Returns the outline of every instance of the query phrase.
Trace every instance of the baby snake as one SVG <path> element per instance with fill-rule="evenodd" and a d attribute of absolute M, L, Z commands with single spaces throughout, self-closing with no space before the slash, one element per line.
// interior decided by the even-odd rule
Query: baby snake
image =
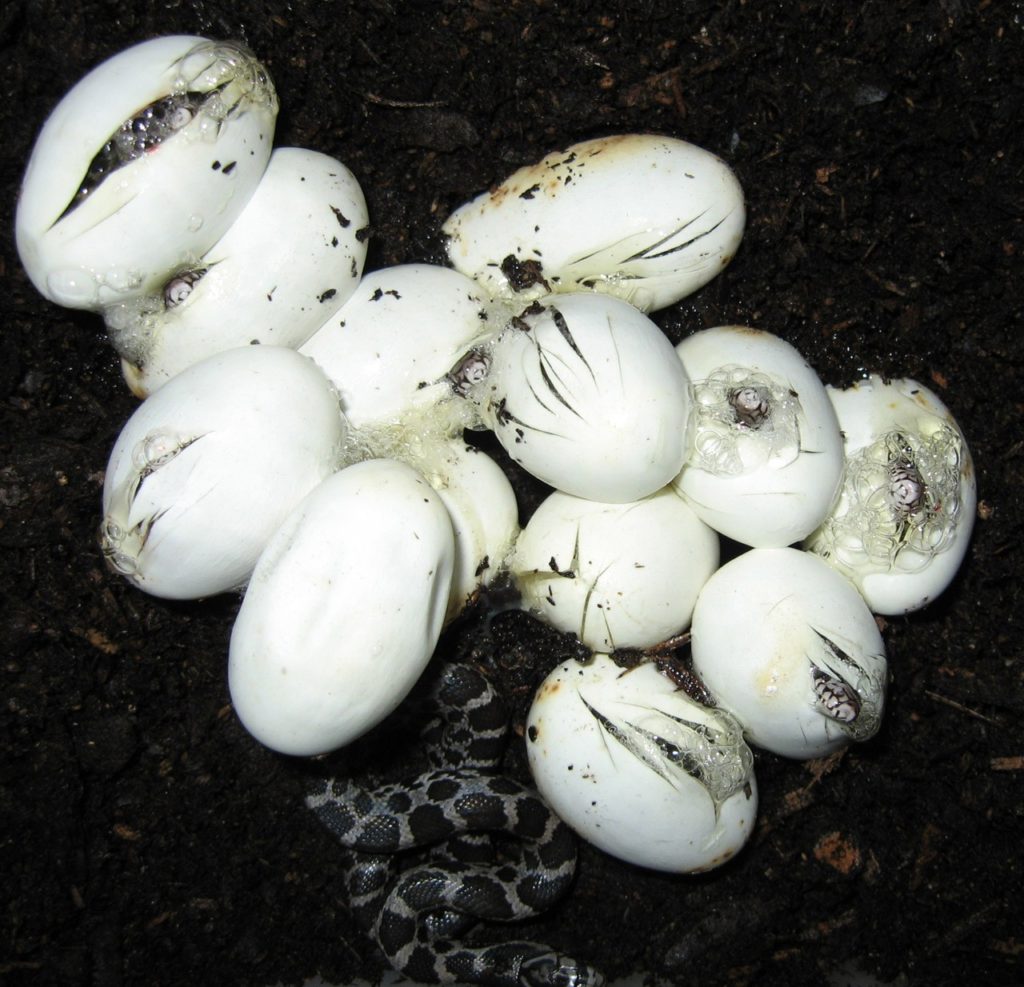
<path fill-rule="evenodd" d="M 533 790 L 497 772 L 509 721 L 504 702 L 483 675 L 466 665 L 445 665 L 431 697 L 440 714 L 426 734 L 430 770 L 406 781 L 367 789 L 350 780 L 328 780 L 306 798 L 306 803 L 348 850 L 346 876 L 354 918 L 376 940 L 396 971 L 424 983 L 463 983 L 499 987 L 602 987 L 606 980 L 597 971 L 543 944 L 519 941 L 473 946 L 461 940 L 479 920 L 508 921 L 542 912 L 568 890 L 575 868 L 575 837 Z M 415 848 L 428 848 L 426 859 L 399 870 L 399 854 Z"/>

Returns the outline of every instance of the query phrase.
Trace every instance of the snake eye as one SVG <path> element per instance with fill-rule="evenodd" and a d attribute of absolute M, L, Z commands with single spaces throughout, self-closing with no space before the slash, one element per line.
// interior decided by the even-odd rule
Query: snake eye
<path fill-rule="evenodd" d="M 182 104 L 173 107 L 167 117 L 167 124 L 169 129 L 173 131 L 177 131 L 182 129 L 190 123 L 195 116 L 195 110 L 189 105 Z"/>

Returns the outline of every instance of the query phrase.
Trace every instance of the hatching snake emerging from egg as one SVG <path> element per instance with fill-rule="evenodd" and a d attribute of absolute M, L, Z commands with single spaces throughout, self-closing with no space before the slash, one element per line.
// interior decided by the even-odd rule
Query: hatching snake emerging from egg
<path fill-rule="evenodd" d="M 575 868 L 575 837 L 532 789 L 496 772 L 507 732 L 507 711 L 500 697 L 481 674 L 465 665 L 446 665 L 431 696 L 441 714 L 426 732 L 430 769 L 415 778 L 369 790 L 349 780 L 329 780 L 308 796 L 305 802 L 350 852 L 346 873 L 354 918 L 373 936 L 394 967 L 410 978 L 429 983 L 471 983 L 495 987 L 601 987 L 605 982 L 602 974 L 540 943 L 516 941 L 480 946 L 460 941 L 479 920 L 509 921 L 535 914 L 552 905 L 569 888 Z M 414 848 L 429 848 L 425 860 L 398 871 L 399 854 Z"/>

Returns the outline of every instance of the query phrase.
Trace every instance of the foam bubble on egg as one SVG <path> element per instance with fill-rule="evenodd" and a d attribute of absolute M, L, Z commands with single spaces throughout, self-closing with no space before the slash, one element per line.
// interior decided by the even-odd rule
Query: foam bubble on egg
<path fill-rule="evenodd" d="M 94 310 L 157 290 L 174 271 L 186 269 L 226 233 L 256 189 L 270 156 L 278 106 L 275 90 L 265 67 L 242 45 L 189 36 L 169 36 L 147 41 L 121 52 L 92 70 L 61 100 L 40 131 L 26 170 L 17 209 L 16 230 L 18 252 L 29 276 L 42 295 L 62 306 Z"/>
<path fill-rule="evenodd" d="M 558 815 L 583 838 L 611 855 L 635 865 L 673 873 L 691 873 L 711 870 L 735 856 L 752 833 L 757 811 L 757 793 L 752 754 L 744 742 L 740 725 L 730 713 L 704 706 L 691 699 L 649 663 L 624 671 L 608 655 L 598 654 L 586 665 L 571 659 L 555 668 L 537 690 L 527 720 L 527 754 L 536 786 Z"/>
<path fill-rule="evenodd" d="M 752 549 L 721 567 L 703 587 L 694 610 L 691 639 L 693 668 L 721 706 L 737 716 L 752 743 L 788 758 L 805 759 L 825 756 L 853 741 L 865 741 L 876 733 L 881 723 L 888 672 L 884 644 L 873 616 L 853 584 L 816 556 L 793 548 Z"/>
<path fill-rule="evenodd" d="M 798 542 L 816 528 L 827 514 L 841 482 L 843 463 L 842 439 L 837 418 L 821 381 L 795 348 L 773 334 L 745 326 L 722 326 L 693 333 L 675 348 L 692 382 L 694 392 L 693 437 L 688 459 L 674 482 L 675 489 L 701 518 L 719 532 L 743 544 L 758 547 L 782 547 Z"/>
<path fill-rule="evenodd" d="M 909 378 L 887 381 L 875 375 L 846 389 L 828 389 L 844 435 L 846 464 L 843 486 L 831 513 L 807 541 L 805 547 L 823 558 L 856 584 L 875 613 L 894 615 L 920 609 L 942 593 L 954 578 L 968 550 L 977 503 L 975 471 L 962 430 L 944 403 L 928 388 Z"/>
<path fill-rule="evenodd" d="M 320 484 L 290 514 L 269 541 L 256 566 L 232 632 L 227 669 L 232 703 L 243 725 L 259 742 L 281 753 L 308 757 L 340 748 L 374 727 L 398 706 L 417 681 L 435 649 L 448 605 L 454 553 L 452 525 L 441 498 L 411 466 L 389 460 L 370 460 L 347 467 Z"/>

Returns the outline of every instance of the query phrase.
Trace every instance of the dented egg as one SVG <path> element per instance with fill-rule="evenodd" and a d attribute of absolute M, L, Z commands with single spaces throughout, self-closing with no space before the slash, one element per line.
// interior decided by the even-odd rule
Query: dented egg
<path fill-rule="evenodd" d="M 263 745 L 287 755 L 310 756 L 338 749 L 372 728 L 397 707 L 416 682 L 434 651 L 448 604 L 453 561 L 453 528 L 441 499 L 413 468 L 391 460 L 368 460 L 343 469 L 313 490 L 285 519 L 260 556 L 232 630 L 227 674 L 232 703 L 243 725 Z"/>

